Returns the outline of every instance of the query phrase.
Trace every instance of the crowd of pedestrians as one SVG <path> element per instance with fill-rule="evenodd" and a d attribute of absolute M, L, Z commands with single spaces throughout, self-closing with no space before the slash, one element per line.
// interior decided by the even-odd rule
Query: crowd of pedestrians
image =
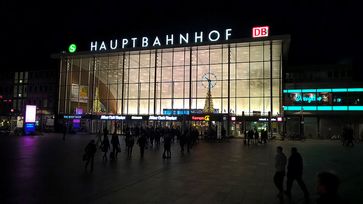
<path fill-rule="evenodd" d="M 268 134 L 267 130 L 263 129 L 259 132 L 257 128 L 248 130 L 246 130 L 244 134 L 244 144 L 249 146 L 251 144 L 256 144 L 254 145 L 261 144 L 266 144 L 268 140 Z"/>
<path fill-rule="evenodd" d="M 103 134 L 100 129 L 95 136 L 97 137 L 87 144 L 83 158 L 85 162 L 85 171 L 90 163 L 91 171 L 93 170 L 93 160 L 98 148 L 102 153 L 102 158 L 103 162 L 107 162 L 109 160 L 117 160 L 118 155 L 121 151 L 121 143 L 119 137 L 124 137 L 126 154 L 128 159 L 132 159 L 133 148 L 135 144 L 139 146 L 140 152 L 140 158 L 144 158 L 145 149 L 150 148 L 160 149 L 161 143 L 163 143 L 163 148 L 162 159 L 171 159 L 171 149 L 172 143 L 179 142 L 180 148 L 180 152 L 184 155 L 185 149 L 189 153 L 193 145 L 199 142 L 198 141 L 199 131 L 194 127 L 192 127 L 188 130 L 182 132 L 180 127 L 138 127 L 140 126 L 130 127 L 126 126 L 123 130 L 124 135 L 118 135 L 116 131 L 113 132 L 109 140 L 109 132 L 107 128 L 103 128 Z"/>

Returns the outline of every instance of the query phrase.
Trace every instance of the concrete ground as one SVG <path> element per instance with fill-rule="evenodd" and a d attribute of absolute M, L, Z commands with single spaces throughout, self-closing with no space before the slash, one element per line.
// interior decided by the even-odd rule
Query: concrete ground
<path fill-rule="evenodd" d="M 304 179 L 312 197 L 311 203 L 315 203 L 315 190 L 316 174 L 322 170 L 333 170 L 338 174 L 342 182 L 339 194 L 351 203 L 363 203 L 363 144 L 357 144 L 353 147 L 342 146 L 338 141 L 322 140 L 288 141 L 272 141 L 265 145 L 255 145 L 245 146 L 242 139 L 233 139 L 220 143 L 201 142 L 192 149 L 190 153 L 181 154 L 178 144 L 172 144 L 172 159 L 163 160 L 161 156 L 163 148 L 150 148 L 146 150 L 144 159 L 140 159 L 139 148 L 135 145 L 131 160 L 126 157 L 124 141 L 122 137 L 122 151 L 117 161 L 103 163 L 101 151 L 96 153 L 93 173 L 85 172 L 82 157 L 84 148 L 93 135 L 67 135 L 66 141 L 62 141 L 61 134 L 50 133 L 40 136 L 0 137 L 0 158 L 2 163 L 0 167 L 0 203 L 141 203 L 261 203 L 271 204 L 280 203 L 276 196 L 277 191 L 273 183 L 274 165 L 274 158 L 276 146 L 280 145 L 284 148 L 284 152 L 289 156 L 291 147 L 296 146 L 304 159 Z M 304 203 L 303 194 L 295 182 L 290 203 Z"/>

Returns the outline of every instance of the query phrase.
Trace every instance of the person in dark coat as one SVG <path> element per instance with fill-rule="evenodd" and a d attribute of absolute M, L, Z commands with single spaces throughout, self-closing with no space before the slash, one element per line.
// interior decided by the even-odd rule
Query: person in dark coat
<path fill-rule="evenodd" d="M 170 135 L 167 133 L 164 137 L 164 147 L 163 158 L 171 158 L 171 135 Z"/>
<path fill-rule="evenodd" d="M 103 161 L 107 161 L 107 155 L 108 151 L 110 148 L 110 143 L 107 135 L 104 135 L 104 136 L 101 146 L 102 152 L 104 152 L 103 159 Z"/>
<path fill-rule="evenodd" d="M 181 135 L 179 139 L 179 142 L 181 150 L 181 153 L 184 153 L 184 147 L 186 143 L 186 137 L 188 136 L 185 136 L 189 133 L 186 131 L 182 134 Z"/>
<path fill-rule="evenodd" d="M 284 153 L 283 152 L 283 148 L 280 146 L 278 146 L 277 149 L 277 153 L 275 157 L 275 168 L 274 183 L 276 187 L 277 187 L 279 191 L 278 196 L 280 198 L 282 198 L 283 194 L 283 182 L 285 175 L 285 171 L 286 167 L 287 159 Z"/>
<path fill-rule="evenodd" d="M 118 136 L 116 132 L 116 129 L 112 135 L 111 139 L 111 143 L 113 148 L 112 153 L 114 156 L 113 160 L 114 159 L 118 159 L 117 158 L 118 151 L 119 152 L 121 151 L 120 144 Z"/>
<path fill-rule="evenodd" d="M 286 194 L 290 199 L 291 195 L 291 191 L 292 185 L 294 180 L 298 181 L 297 182 L 304 194 L 304 196 L 307 200 L 309 198 L 309 194 L 305 184 L 303 180 L 302 181 L 303 165 L 303 160 L 299 152 L 298 152 L 296 147 L 292 147 L 291 150 L 291 154 L 288 160 L 287 173 L 287 189 Z"/>
<path fill-rule="evenodd" d="M 128 158 L 131 158 L 132 154 L 132 150 L 134 145 L 135 140 L 134 142 L 134 136 L 129 134 L 127 134 L 125 139 L 126 141 L 127 150 L 127 154 Z"/>
<path fill-rule="evenodd" d="M 144 155 L 144 152 L 146 144 L 147 141 L 146 136 L 143 132 L 139 138 L 138 137 L 137 144 L 139 145 L 140 151 L 140 155 L 142 159 Z"/>
<path fill-rule="evenodd" d="M 85 171 L 87 171 L 87 167 L 90 162 L 91 162 L 90 166 L 90 171 L 93 172 L 94 160 L 94 156 L 97 150 L 96 143 L 95 145 L 95 140 L 91 140 L 87 145 L 85 149 L 85 157 L 86 161 L 85 166 Z"/>

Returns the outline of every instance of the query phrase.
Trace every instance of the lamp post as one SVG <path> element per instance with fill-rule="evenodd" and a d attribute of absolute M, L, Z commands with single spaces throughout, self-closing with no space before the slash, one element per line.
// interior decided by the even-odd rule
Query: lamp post
<path fill-rule="evenodd" d="M 300 113 L 301 111 L 301 114 L 300 121 L 301 119 L 300 124 L 300 138 L 301 140 L 304 136 L 304 116 L 303 111 L 304 113 L 304 109 L 302 106 Z"/>

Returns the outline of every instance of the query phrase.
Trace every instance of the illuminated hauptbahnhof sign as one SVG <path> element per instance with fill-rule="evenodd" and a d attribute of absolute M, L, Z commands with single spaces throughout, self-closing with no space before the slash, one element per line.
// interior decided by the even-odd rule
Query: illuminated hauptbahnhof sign
<path fill-rule="evenodd" d="M 195 44 L 199 43 L 208 42 L 214 42 L 218 41 L 222 39 L 225 40 L 229 40 L 231 35 L 232 29 L 226 29 L 221 32 L 217 30 L 213 30 L 207 33 L 203 32 L 203 31 L 191 33 L 176 34 L 172 34 L 161 36 L 157 36 L 153 38 L 146 37 L 136 38 L 138 37 L 128 38 L 124 38 L 116 39 L 105 41 L 92 41 L 90 44 L 90 51 L 102 51 L 113 50 L 138 47 L 147 48 L 153 48 L 165 46 L 181 45 L 193 43 Z"/>

